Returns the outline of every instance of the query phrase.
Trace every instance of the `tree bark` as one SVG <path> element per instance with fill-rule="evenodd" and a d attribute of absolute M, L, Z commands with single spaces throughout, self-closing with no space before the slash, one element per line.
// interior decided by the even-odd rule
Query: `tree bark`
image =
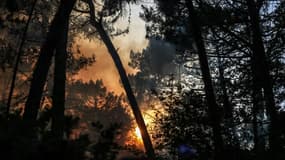
<path fill-rule="evenodd" d="M 77 0 L 69 0 L 71 4 L 70 5 L 69 12 L 65 14 L 68 17 L 61 22 L 63 27 L 64 27 L 63 30 L 59 36 L 59 39 L 57 44 L 56 45 L 55 59 L 54 78 L 53 90 L 52 101 L 52 132 L 54 136 L 60 139 L 62 139 L 64 134 L 64 121 L 65 99 L 65 91 L 66 73 L 67 51 L 66 52 L 68 38 L 69 24 L 69 16 L 72 9 L 76 1 Z"/>
<path fill-rule="evenodd" d="M 259 10 L 255 1 L 253 0 L 247 0 L 248 14 L 249 12 L 250 22 L 250 26 L 252 34 L 252 47 L 251 45 L 252 53 L 252 61 L 254 64 L 253 73 L 258 79 L 257 81 L 252 83 L 260 83 L 260 84 L 264 91 L 264 99 L 266 103 L 266 109 L 268 113 L 270 121 L 269 134 L 269 146 L 272 151 L 276 151 L 280 149 L 279 142 L 278 123 L 277 112 L 275 104 L 273 89 L 272 78 L 270 74 L 269 64 L 268 63 L 263 41 L 262 38 L 262 34 L 260 26 L 260 21 Z"/>
<path fill-rule="evenodd" d="M 215 151 L 215 157 L 213 157 L 217 160 L 222 159 L 222 154 L 224 146 L 223 141 L 220 122 L 221 124 L 221 118 L 219 112 L 218 104 L 217 104 L 212 83 L 206 52 L 203 38 L 202 36 L 201 27 L 198 22 L 196 13 L 195 13 L 193 4 L 192 0 L 186 0 L 186 5 L 188 9 L 189 15 L 189 23 L 190 23 L 195 44 L 196 44 L 197 50 L 199 57 L 199 61 L 202 73 L 202 79 L 203 79 L 206 98 L 208 109 L 209 116 L 210 118 L 213 131 L 213 136 Z"/>
<path fill-rule="evenodd" d="M 33 123 L 37 118 L 38 111 L 40 107 L 40 103 L 44 86 L 46 81 L 48 72 L 56 46 L 57 43 L 59 42 L 58 37 L 63 32 L 65 27 L 65 26 L 61 23 L 67 20 L 75 3 L 75 0 L 61 0 L 60 5 L 54 18 L 51 24 L 47 38 L 43 45 L 42 45 L 39 57 L 34 70 L 29 93 L 25 106 L 25 108 L 23 118 L 26 121 Z"/>

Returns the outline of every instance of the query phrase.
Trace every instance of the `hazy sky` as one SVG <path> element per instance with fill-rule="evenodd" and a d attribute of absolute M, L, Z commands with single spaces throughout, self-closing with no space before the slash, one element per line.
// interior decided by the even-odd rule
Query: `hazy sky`
<path fill-rule="evenodd" d="M 95 54 L 96 58 L 96 62 L 90 67 L 81 71 L 75 78 L 81 78 L 85 81 L 100 79 L 103 79 L 104 83 L 109 91 L 113 91 L 116 93 L 120 93 L 124 90 L 119 86 L 119 79 L 117 71 L 109 54 L 102 41 L 97 40 L 89 42 L 90 41 L 86 39 L 82 39 L 77 42 L 81 45 L 81 50 L 85 55 Z M 139 13 L 141 9 L 140 5 L 131 5 L 131 22 L 130 26 L 129 33 L 125 35 L 123 35 L 113 38 L 113 42 L 115 46 L 118 50 L 122 61 L 123 61 L 125 69 L 129 73 L 135 73 L 136 71 L 129 67 L 128 64 L 129 58 L 129 54 L 131 50 L 137 51 L 141 50 L 147 46 L 148 41 L 145 37 L 145 24 L 143 20 L 139 18 Z M 121 19 L 118 25 L 125 27 L 128 23 L 128 16 Z"/>

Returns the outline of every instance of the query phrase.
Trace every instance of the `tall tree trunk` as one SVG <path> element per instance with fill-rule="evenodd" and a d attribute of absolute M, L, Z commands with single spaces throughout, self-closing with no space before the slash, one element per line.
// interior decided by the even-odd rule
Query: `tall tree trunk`
<path fill-rule="evenodd" d="M 101 23 L 97 22 L 96 19 L 94 11 L 95 11 L 94 5 L 92 1 L 93 0 L 88 0 L 88 4 L 90 9 L 90 23 L 95 27 L 104 43 L 108 50 L 110 55 L 112 58 L 118 71 L 125 91 L 129 101 L 131 107 L 138 126 L 140 130 L 144 145 L 146 153 L 149 159 L 150 160 L 155 160 L 155 155 L 151 140 L 149 135 L 142 115 L 133 92 L 127 76 L 126 72 L 120 59 L 119 55 L 112 42 L 106 31 L 104 29 Z"/>
<path fill-rule="evenodd" d="M 224 71 L 225 71 L 223 63 L 222 65 L 222 60 L 221 58 L 219 49 L 217 47 L 217 58 L 218 64 L 219 78 L 222 94 L 222 101 L 223 107 L 225 114 L 224 119 L 225 117 L 225 125 L 231 126 L 227 128 L 226 131 L 228 135 L 227 136 L 235 143 L 231 143 L 236 145 L 234 146 L 240 146 L 239 140 L 236 134 L 236 131 L 234 121 L 234 117 L 233 112 L 234 112 L 232 103 L 230 101 L 229 96 L 227 92 L 226 80 L 224 76 Z"/>
<path fill-rule="evenodd" d="M 154 160 L 155 156 L 154 151 L 150 137 L 147 131 L 147 129 L 142 115 L 133 92 L 130 84 L 125 70 L 119 56 L 110 39 L 106 32 L 103 28 L 101 24 L 97 23 L 95 27 L 99 33 L 109 52 L 115 64 L 120 76 L 123 86 L 128 98 L 131 107 L 142 136 L 143 141 L 146 152 L 150 160 Z"/>
<path fill-rule="evenodd" d="M 222 136 L 221 127 L 220 122 L 221 124 L 221 118 L 219 112 L 218 103 L 217 105 L 216 99 L 213 88 L 212 83 L 211 77 L 209 69 L 208 61 L 204 44 L 204 41 L 202 35 L 201 28 L 198 22 L 196 13 L 195 13 L 193 4 L 192 0 L 186 0 L 186 5 L 188 9 L 189 15 L 189 22 L 191 26 L 193 37 L 196 44 L 197 49 L 199 57 L 199 61 L 202 73 L 202 77 L 205 87 L 206 98 L 208 109 L 208 111 L 210 118 L 213 131 L 213 136 L 215 151 L 215 159 L 218 160 L 222 158 L 222 154 L 224 146 Z"/>
<path fill-rule="evenodd" d="M 18 51 L 15 64 L 13 69 L 13 73 L 12 80 L 8 97 L 7 106 L 7 117 L 9 114 L 10 108 L 13 94 L 15 86 L 16 76 L 17 76 L 18 68 L 20 61 L 23 50 L 24 45 L 26 40 L 26 37 L 29 26 L 30 23 L 32 18 L 33 12 L 37 2 L 37 0 L 34 0 L 33 4 L 32 5 L 31 9 L 29 13 L 29 17 L 27 22 L 25 26 L 20 45 Z"/>
<path fill-rule="evenodd" d="M 226 81 L 224 75 L 224 67 L 222 63 L 221 57 L 219 51 L 217 53 L 218 64 L 219 78 L 219 79 L 222 92 L 222 101 L 225 112 L 225 118 L 229 120 L 232 126 L 233 122 L 233 108 L 231 103 L 230 102 L 229 97 L 227 92 Z"/>
<path fill-rule="evenodd" d="M 56 45 L 59 41 L 58 39 L 58 35 L 61 35 L 65 28 L 65 26 L 61 24 L 68 19 L 75 2 L 74 0 L 61 0 L 60 5 L 54 18 L 51 24 L 47 38 L 42 47 L 40 53 L 39 57 L 34 70 L 29 93 L 27 101 L 26 101 L 23 119 L 29 122 L 32 122 L 36 120 L 39 108 L 43 90 L 46 81 L 49 68 L 50 68 L 52 57 L 54 53 L 56 46 Z"/>
<path fill-rule="evenodd" d="M 253 68 L 253 74 L 255 74 L 260 82 L 262 86 L 261 86 L 264 90 L 264 96 L 266 104 L 266 109 L 268 113 L 270 121 L 269 134 L 269 144 L 271 151 L 275 151 L 280 149 L 279 142 L 278 124 L 277 113 L 275 103 L 273 90 L 272 77 L 271 77 L 266 55 L 264 45 L 262 38 L 262 34 L 260 26 L 260 23 L 259 10 L 255 1 L 253 0 L 247 0 L 248 13 L 249 13 L 250 20 L 250 24 L 252 35 L 252 47 L 251 45 L 252 53 L 252 60 L 254 64 L 256 67 Z"/>
<path fill-rule="evenodd" d="M 69 16 L 70 12 L 74 5 L 76 1 L 77 0 L 69 0 L 71 4 L 70 5 L 69 12 L 65 14 L 68 17 L 61 22 L 63 27 L 64 27 L 63 30 L 59 36 L 59 39 L 57 44 L 56 45 L 55 59 L 54 78 L 53 90 L 52 101 L 52 132 L 54 136 L 60 139 L 64 138 L 63 137 L 64 131 L 64 120 L 65 98 L 65 93 L 66 71 L 67 51 L 66 52 L 68 38 L 69 24 Z"/>
<path fill-rule="evenodd" d="M 255 74 L 253 74 L 252 79 L 252 102 L 253 106 L 252 111 L 253 122 L 252 120 L 253 126 L 254 145 L 254 149 L 257 156 L 264 152 L 265 150 L 265 144 L 262 143 L 260 135 L 261 135 L 259 127 L 260 126 L 259 119 L 259 114 L 263 109 L 264 107 L 262 103 L 262 96 L 261 91 L 262 89 L 260 84 L 258 84 L 258 79 Z M 257 67 L 253 65 L 253 62 L 251 62 L 252 64 L 252 68 L 253 68 Z"/>
<path fill-rule="evenodd" d="M 126 73 L 122 63 L 118 54 L 111 41 L 101 24 L 96 24 L 96 28 L 105 44 L 116 66 L 118 71 L 124 88 L 131 106 L 137 123 L 140 129 L 144 144 L 148 157 L 152 160 L 154 160 L 154 151 L 149 134 L 148 134 L 146 126 L 143 118 L 138 105 L 130 84 Z"/>

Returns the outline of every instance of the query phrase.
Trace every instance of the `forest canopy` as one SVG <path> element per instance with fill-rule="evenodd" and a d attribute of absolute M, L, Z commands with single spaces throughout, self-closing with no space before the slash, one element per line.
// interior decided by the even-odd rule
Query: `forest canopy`
<path fill-rule="evenodd" d="M 1 0 L 0 6 L 0 156 L 9 160 L 42 159 L 107 160 L 222 160 L 226 159 L 241 160 L 283 160 L 285 156 L 285 129 L 283 125 L 285 116 L 285 0 L 279 0 L 136 0 Z"/>

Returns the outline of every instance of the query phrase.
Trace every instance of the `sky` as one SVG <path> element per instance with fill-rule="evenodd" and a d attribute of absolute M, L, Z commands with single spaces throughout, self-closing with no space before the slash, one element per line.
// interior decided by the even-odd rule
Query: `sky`
<path fill-rule="evenodd" d="M 123 90 L 119 83 L 119 78 L 118 73 L 110 56 L 104 44 L 100 40 L 96 40 L 90 41 L 86 39 L 82 39 L 78 38 L 78 43 L 81 47 L 81 52 L 88 56 L 95 54 L 96 62 L 92 66 L 87 68 L 80 71 L 78 75 L 75 76 L 76 79 L 81 79 L 85 82 L 91 80 L 102 79 L 104 84 L 108 90 L 113 92 L 119 94 L 123 92 Z M 118 50 L 120 56 L 126 70 L 128 74 L 133 74 L 137 71 L 128 66 L 129 58 L 129 54 L 131 50 L 136 51 L 134 52 L 139 52 L 147 46 L 148 41 L 145 37 L 145 23 L 139 16 L 141 9 L 140 5 L 131 5 L 131 21 L 129 30 L 128 34 L 118 36 L 113 38 L 112 40 L 115 46 Z M 122 17 L 118 23 L 119 26 L 126 27 L 127 22 L 129 17 L 125 16 L 126 17 Z"/>

